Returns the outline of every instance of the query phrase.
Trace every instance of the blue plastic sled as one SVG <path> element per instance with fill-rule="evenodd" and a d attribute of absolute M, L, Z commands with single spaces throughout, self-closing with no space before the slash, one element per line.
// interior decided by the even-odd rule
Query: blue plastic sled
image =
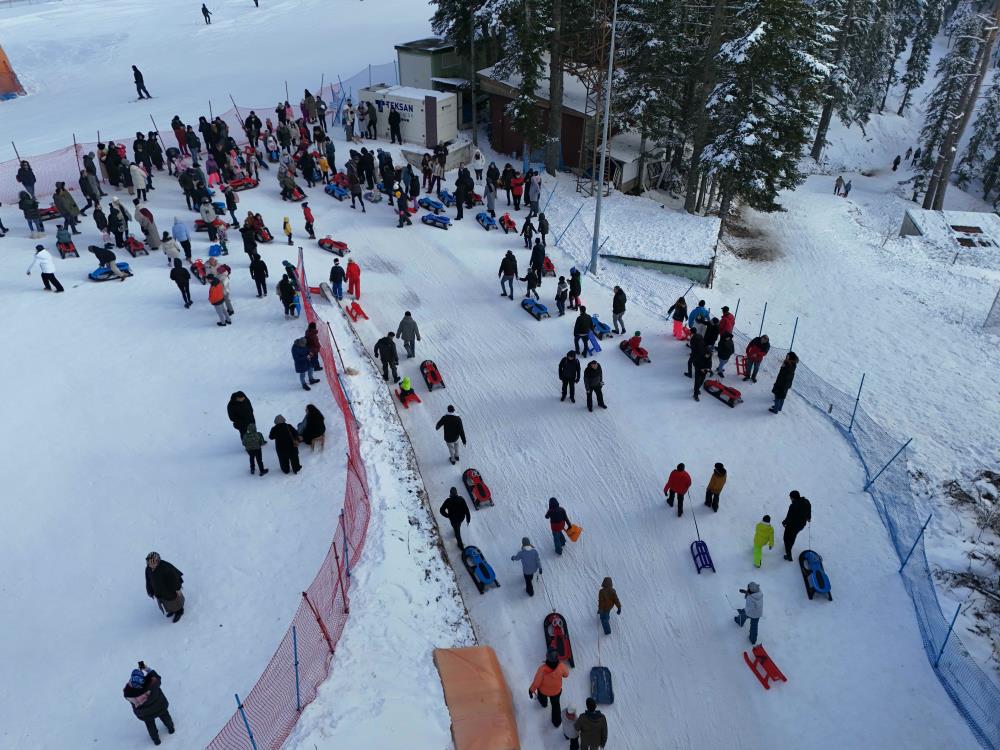
<path fill-rule="evenodd" d="M 590 695 L 599 705 L 609 705 L 614 703 L 614 696 L 611 673 L 607 667 L 598 666 L 591 669 L 590 678 Z"/>
<path fill-rule="evenodd" d="M 610 337 L 613 335 L 609 326 L 605 323 L 599 320 L 598 315 L 595 314 L 591 316 L 594 326 L 594 331 L 598 339 L 603 339 L 606 337 Z"/>
<path fill-rule="evenodd" d="M 593 331 L 588 333 L 590 348 L 591 352 L 596 353 L 600 353 L 602 349 L 598 342 L 598 340 Z"/>
<path fill-rule="evenodd" d="M 500 585 L 490 564 L 486 561 L 478 547 L 468 546 L 463 549 L 462 556 L 463 563 L 470 574 L 480 594 L 484 594 L 487 587 L 499 587 Z"/>
<path fill-rule="evenodd" d="M 829 600 L 832 601 L 831 584 L 823 566 L 822 556 L 811 550 L 805 550 L 799 554 L 800 570 L 802 574 L 808 597 L 811 601 L 815 594 L 827 595 Z"/>
<path fill-rule="evenodd" d="M 227 214 L 226 203 L 219 201 L 215 201 L 211 204 L 214 209 L 217 216 L 222 217 Z"/>
<path fill-rule="evenodd" d="M 446 190 L 440 190 L 438 193 L 438 197 L 443 204 L 448 207 L 452 207 L 456 204 L 456 200 L 454 196 L 450 191 Z"/>
<path fill-rule="evenodd" d="M 335 184 L 331 183 L 324 186 L 324 192 L 340 201 L 342 201 L 349 197 L 350 193 L 347 189 Z"/>
<path fill-rule="evenodd" d="M 116 278 L 118 277 L 108 268 L 101 266 L 87 275 L 92 281 L 101 282 Z M 127 276 L 133 276 L 128 262 L 117 262 L 117 268 Z"/>
<path fill-rule="evenodd" d="M 435 214 L 441 214 L 444 210 L 444 205 L 440 202 L 433 199 L 427 196 L 420 197 L 417 202 L 418 206 Z"/>
<path fill-rule="evenodd" d="M 218 257 L 223 255 L 223 250 L 221 245 L 217 244 L 214 244 L 210 246 L 208 254 L 211 257 Z"/>
<path fill-rule="evenodd" d="M 522 310 L 523 308 L 539 322 L 544 317 L 546 318 L 551 317 L 545 305 L 529 297 L 525 297 L 521 303 Z"/>
<path fill-rule="evenodd" d="M 476 214 L 476 221 L 487 231 L 498 228 L 496 220 L 490 216 L 488 212 L 483 211 Z"/>
<path fill-rule="evenodd" d="M 445 215 L 439 215 L 437 214 L 429 213 L 421 216 L 421 222 L 434 227 L 446 230 L 448 229 L 451 223 L 450 218 Z"/>

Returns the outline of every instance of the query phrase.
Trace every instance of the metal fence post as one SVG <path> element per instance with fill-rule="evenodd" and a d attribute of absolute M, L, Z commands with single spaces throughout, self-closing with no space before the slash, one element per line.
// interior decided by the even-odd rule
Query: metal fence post
<path fill-rule="evenodd" d="M 794 323 L 793 332 L 790 343 L 789 347 L 789 351 L 793 351 L 794 347 L 794 342 L 797 330 L 797 326 L 799 319 L 797 315 Z"/>
<path fill-rule="evenodd" d="M 902 573 L 915 548 L 923 535 L 926 528 L 934 514 L 930 514 L 920 530 L 909 551 L 903 560 L 898 572 Z"/>
<path fill-rule="evenodd" d="M 862 390 L 866 374 L 863 373 L 857 394 L 855 404 L 852 413 L 851 420 L 849 426 L 849 432 L 851 432 L 855 421 L 855 418 L 859 403 L 860 397 Z"/>
<path fill-rule="evenodd" d="M 235 698 L 238 706 L 238 710 L 243 720 L 249 739 L 252 749 L 257 750 L 257 746 L 249 723 L 242 703 L 237 692 Z"/>
<path fill-rule="evenodd" d="M 759 332 L 758 336 L 762 336 L 763 327 L 766 316 L 767 307 L 767 303 L 765 300 Z"/>
<path fill-rule="evenodd" d="M 961 604 L 959 604 L 951 621 L 944 640 L 934 662 L 935 669 L 937 668 L 944 650 L 952 632 L 953 628 L 961 609 Z"/>
<path fill-rule="evenodd" d="M 912 438 L 909 438 L 892 457 L 878 472 L 873 478 L 866 483 L 863 489 L 867 491 L 868 489 L 907 447 L 912 442 Z"/>
<path fill-rule="evenodd" d="M 738 314 L 741 298 L 738 298 L 733 314 L 734 316 L 734 320 L 738 315 Z"/>
<path fill-rule="evenodd" d="M 349 612 L 349 606 L 347 598 L 347 594 L 341 574 L 340 558 L 337 552 L 335 544 L 334 545 L 334 550 L 335 560 L 337 567 L 338 580 L 344 603 L 343 610 L 345 614 Z"/>
<path fill-rule="evenodd" d="M 293 623 L 292 627 L 293 647 L 293 663 L 295 674 L 296 706 L 296 711 L 301 712 L 299 664 L 297 645 L 297 628 Z"/>
<path fill-rule="evenodd" d="M 541 212 L 544 213 L 552 199 L 558 187 L 558 182 L 557 182 L 550 193 L 543 207 L 542 208 Z"/>
<path fill-rule="evenodd" d="M 344 511 L 340 510 L 340 524 L 343 534 L 344 556 L 345 570 L 347 578 L 350 579 L 351 576 L 349 558 L 349 547 L 346 532 L 346 525 L 344 521 Z"/>
<path fill-rule="evenodd" d="M 555 241 L 555 245 L 558 246 L 560 241 L 582 210 L 583 205 L 582 202 L 577 211 Z"/>

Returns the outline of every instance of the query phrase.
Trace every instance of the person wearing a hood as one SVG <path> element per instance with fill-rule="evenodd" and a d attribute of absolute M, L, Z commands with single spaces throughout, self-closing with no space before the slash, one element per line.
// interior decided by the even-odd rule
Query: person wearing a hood
<path fill-rule="evenodd" d="M 173 259 L 173 267 L 170 273 L 170 277 L 175 283 L 181 292 L 185 309 L 189 308 L 193 303 L 191 298 L 189 285 L 190 283 L 190 272 L 183 266 L 182 261 L 178 258 Z"/>
<path fill-rule="evenodd" d="M 93 245 L 88 247 L 89 252 L 93 253 L 98 261 L 101 267 L 107 269 L 123 282 L 128 276 L 118 267 L 115 254 L 111 249 L 110 243 L 106 243 L 103 248 L 98 247 Z"/>
<path fill-rule="evenodd" d="M 610 577 L 604 577 L 598 596 L 598 614 L 605 635 L 610 635 L 611 631 L 610 620 L 610 616 L 612 608 L 617 608 L 617 615 L 621 614 L 621 604 L 614 588 Z"/>
<path fill-rule="evenodd" d="M 292 236 L 292 228 L 290 222 L 289 217 L 285 216 L 283 219 L 282 229 L 287 239 L 287 243 L 290 247 L 293 243 Z"/>
<path fill-rule="evenodd" d="M 166 616 L 172 618 L 174 623 L 178 622 L 184 613 L 185 598 L 182 591 L 183 581 L 183 573 L 169 562 L 162 560 L 159 554 L 151 551 L 146 558 L 145 579 L 147 595 L 151 598 L 155 598 L 160 609 Z"/>
<path fill-rule="evenodd" d="M 705 497 L 705 505 L 712 508 L 714 512 L 718 511 L 720 495 L 727 479 L 727 471 L 722 463 L 715 463 L 712 475 L 707 485 Z"/>
<path fill-rule="evenodd" d="M 29 276 L 36 265 L 39 267 L 44 288 L 46 291 L 50 291 L 54 288 L 55 292 L 60 293 L 65 291 L 55 275 L 54 260 L 50 252 L 46 250 L 43 245 L 36 245 L 33 259 L 25 274 Z"/>
<path fill-rule="evenodd" d="M 579 732 L 575 729 L 575 724 L 579 716 L 577 709 L 574 705 L 570 704 L 563 709 L 562 716 L 563 720 L 562 725 L 562 732 L 565 739 L 569 741 L 569 750 L 579 750 Z"/>
<path fill-rule="evenodd" d="M 538 215 L 538 230 L 543 248 L 546 247 L 546 237 L 550 230 L 550 226 L 544 212 L 540 212 Z"/>
<path fill-rule="evenodd" d="M 31 232 L 30 237 L 34 239 L 44 235 L 44 228 L 40 213 L 38 201 L 26 190 L 21 190 L 19 194 L 18 206 L 25 218 Z"/>
<path fill-rule="evenodd" d="M 479 149 L 476 149 L 473 154 L 472 161 L 472 166 L 475 173 L 475 179 L 477 183 L 483 181 L 483 174 L 486 164 L 485 159 Z"/>
<path fill-rule="evenodd" d="M 305 336 L 295 340 L 291 348 L 291 352 L 293 359 L 295 370 L 299 375 L 301 386 L 306 391 L 310 390 L 309 386 L 321 382 L 314 378 L 312 363 L 309 352 L 308 343 Z"/>
<path fill-rule="evenodd" d="M 91 174 L 86 170 L 81 170 L 80 174 L 79 185 L 82 194 L 86 199 L 86 204 L 83 209 L 84 213 L 88 209 L 99 204 L 100 197 L 99 184 L 96 175 Z"/>
<path fill-rule="evenodd" d="M 288 424 L 282 415 L 277 415 L 274 420 L 274 425 L 269 433 L 268 438 L 274 442 L 276 452 L 282 472 L 287 474 L 291 471 L 296 474 L 301 470 L 298 448 L 299 436 L 295 428 Z"/>
<path fill-rule="evenodd" d="M 28 161 L 22 160 L 16 173 L 15 180 L 22 185 L 33 199 L 35 196 L 35 191 L 36 177 Z"/>
<path fill-rule="evenodd" d="M 738 614 L 734 617 L 734 621 L 741 628 L 749 618 L 750 623 L 749 634 L 749 639 L 752 644 L 757 644 L 758 624 L 763 612 L 763 594 L 759 585 L 751 580 L 746 589 L 739 589 L 740 593 L 745 595 L 744 607 L 739 609 Z"/>
<path fill-rule="evenodd" d="M 538 551 L 532 546 L 528 537 L 523 537 L 521 541 L 521 548 L 516 554 L 511 557 L 511 561 L 519 561 L 522 566 L 522 571 L 525 582 L 525 589 L 528 596 L 534 597 L 533 580 L 535 573 L 542 574 L 542 568 Z"/>
<path fill-rule="evenodd" d="M 564 508 L 562 508 L 556 498 L 549 498 L 548 509 L 544 517 L 549 521 L 556 554 L 561 556 L 566 540 L 563 531 L 570 528 L 572 525 Z"/>
<path fill-rule="evenodd" d="M 457 488 L 453 486 L 450 490 L 449 494 L 440 507 L 439 512 L 442 516 L 448 519 L 452 527 L 459 549 L 464 551 L 464 545 L 461 534 L 461 528 L 463 521 L 471 525 L 471 514 L 467 502 L 463 496 L 459 495 Z"/>
<path fill-rule="evenodd" d="M 56 190 L 53 196 L 53 202 L 64 221 L 64 225 L 75 235 L 81 233 L 77 230 L 78 216 L 87 214 L 81 212 L 73 197 L 66 188 L 64 182 L 56 182 Z"/>
<path fill-rule="evenodd" d="M 302 441 L 310 446 L 311 450 L 315 450 L 318 445 L 322 451 L 325 444 L 325 418 L 321 411 L 313 404 L 307 404 L 304 417 L 298 427 Z"/>
<path fill-rule="evenodd" d="M 348 294 L 352 295 L 356 300 L 360 298 L 360 278 L 361 272 L 360 265 L 352 259 L 349 259 L 345 273 L 345 276 L 348 283 Z"/>
<path fill-rule="evenodd" d="M 668 506 L 673 507 L 676 495 L 677 500 L 678 516 L 683 516 L 683 507 L 684 497 L 690 488 L 692 481 L 690 474 L 686 471 L 684 463 L 679 463 L 676 469 L 669 474 L 668 479 L 663 489 Z"/>
<path fill-rule="evenodd" d="M 233 426 L 241 436 L 244 434 L 248 425 L 255 422 L 253 407 L 246 394 L 242 391 L 237 391 L 232 394 L 227 406 L 227 414 Z"/>
<path fill-rule="evenodd" d="M 396 337 L 402 339 L 407 358 L 411 358 L 415 357 L 415 342 L 421 340 L 418 326 L 416 322 L 413 318 L 410 311 L 406 311 L 397 328 Z"/>
<path fill-rule="evenodd" d="M 144 207 L 140 208 L 138 198 L 133 201 L 135 205 L 136 218 L 141 230 L 142 231 L 151 250 L 158 250 L 160 246 L 160 235 L 153 216 L 149 209 Z"/>
<path fill-rule="evenodd" d="M 259 473 L 261 477 L 267 474 L 269 470 L 264 467 L 262 459 L 262 446 L 267 443 L 262 434 L 257 429 L 255 423 L 251 422 L 247 426 L 242 435 L 242 443 L 249 457 L 250 471 L 252 475 L 255 473 L 255 463 L 259 469 Z"/>
<path fill-rule="evenodd" d="M 230 315 L 226 308 L 226 296 L 224 286 L 220 278 L 216 276 L 211 276 L 208 299 L 216 311 L 219 319 L 217 326 L 222 327 L 231 324 L 231 320 Z"/>
<path fill-rule="evenodd" d="M 586 712 L 576 720 L 574 727 L 579 732 L 580 750 L 602 750 L 606 747 L 608 738 L 608 730 L 606 717 L 597 708 L 597 704 L 594 698 L 590 697 L 586 699 Z"/>
<path fill-rule="evenodd" d="M 168 232 L 164 231 L 160 239 L 160 248 L 162 249 L 167 260 L 168 266 L 173 267 L 173 260 L 180 260 L 181 256 L 180 250 Z"/>
<path fill-rule="evenodd" d="M 784 528 L 783 538 L 785 549 L 785 560 L 792 561 L 791 552 L 798 534 L 811 520 L 811 502 L 794 489 L 789 494 L 790 504 L 782 524 Z"/>
<path fill-rule="evenodd" d="M 560 703 L 563 680 L 570 676 L 569 668 L 558 659 L 558 652 L 554 649 L 548 649 L 545 662 L 538 668 L 529 689 L 529 698 L 538 700 L 539 704 L 545 709 L 551 703 L 551 719 L 553 726 L 558 728 L 562 722 Z"/>
<path fill-rule="evenodd" d="M 774 397 L 774 404 L 768 409 L 771 413 L 778 414 L 782 409 L 785 400 L 794 380 L 795 372 L 798 361 L 797 355 L 793 352 L 789 350 L 782 364 L 772 389 Z"/>
<path fill-rule="evenodd" d="M 771 524 L 769 515 L 764 515 L 762 521 L 756 525 L 753 541 L 753 547 L 754 563 L 755 567 L 760 568 L 762 563 L 762 553 L 764 545 L 768 545 L 769 549 L 773 549 L 774 543 L 774 530 Z"/>
<path fill-rule="evenodd" d="M 157 718 L 163 723 L 169 735 L 175 733 L 175 726 L 168 710 L 169 703 L 161 688 L 161 679 L 157 672 L 147 668 L 143 662 L 139 662 L 139 668 L 133 670 L 128 681 L 123 690 L 123 696 L 131 705 L 134 715 L 145 724 L 154 745 L 160 745 L 161 741 L 156 723 Z"/>

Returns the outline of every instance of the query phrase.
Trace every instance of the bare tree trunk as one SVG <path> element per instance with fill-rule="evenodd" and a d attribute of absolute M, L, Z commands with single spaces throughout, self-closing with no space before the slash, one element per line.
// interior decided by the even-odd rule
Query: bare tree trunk
<path fill-rule="evenodd" d="M 684 209 L 690 213 L 696 213 L 697 209 L 700 169 L 699 162 L 707 141 L 708 129 L 708 120 L 705 111 L 708 97 L 715 84 L 716 74 L 715 60 L 721 46 L 721 35 L 726 12 L 726 0 L 715 0 L 711 25 L 705 51 L 703 63 L 699 73 L 692 99 L 693 126 L 692 131 L 692 155 L 688 173 Z"/>
<path fill-rule="evenodd" d="M 561 134 L 563 115 L 563 55 L 562 32 L 562 0 L 552 0 L 552 23 L 553 29 L 550 39 L 548 130 L 546 148 L 546 171 L 554 176 L 561 160 Z"/>
<path fill-rule="evenodd" d="M 826 142 L 826 136 L 832 120 L 833 111 L 837 101 L 835 85 L 831 82 L 827 87 L 827 100 L 822 110 L 810 156 L 818 163 Z M 845 9 L 845 17 L 842 24 L 833 61 L 833 67 L 839 66 L 845 56 L 847 39 L 851 31 L 851 20 L 853 16 L 853 0 L 849 0 Z"/>
<path fill-rule="evenodd" d="M 637 194 L 641 194 L 645 192 L 644 185 L 644 176 L 646 165 L 646 150 L 647 138 L 644 132 L 640 140 L 640 150 L 638 168 Z"/>
<path fill-rule="evenodd" d="M 897 114 L 901 116 L 903 115 L 908 105 L 911 92 L 911 88 L 908 84 L 905 88 L 904 92 L 900 106 L 897 111 Z"/>

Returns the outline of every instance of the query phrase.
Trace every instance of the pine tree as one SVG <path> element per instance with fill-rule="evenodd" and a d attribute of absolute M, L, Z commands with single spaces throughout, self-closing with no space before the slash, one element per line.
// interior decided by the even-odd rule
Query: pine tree
<path fill-rule="evenodd" d="M 905 88 L 897 114 L 903 115 L 910 102 L 911 91 L 923 84 L 929 64 L 929 55 L 931 47 L 940 27 L 941 11 L 943 0 L 927 0 L 915 35 L 912 40 L 910 54 L 907 61 L 905 72 L 900 81 Z"/>
<path fill-rule="evenodd" d="M 1000 151 L 1000 69 L 994 75 L 990 86 L 979 109 L 974 129 L 965 154 L 956 172 L 958 185 L 963 188 L 976 178 L 982 180 L 984 191 L 983 196 L 986 200 L 996 179 L 995 168 L 996 156 Z M 991 166 L 993 171 L 989 174 Z"/>
<path fill-rule="evenodd" d="M 819 25 L 816 10 L 802 0 L 753 0 L 742 7 L 737 17 L 743 33 L 740 37 L 723 45 L 719 55 L 721 67 L 719 81 L 709 99 L 709 115 L 714 124 L 715 136 L 702 153 L 702 164 L 720 181 L 722 232 L 734 200 L 764 212 L 782 210 L 776 199 L 779 191 L 796 187 L 805 179 L 799 164 L 816 118 L 816 108 L 830 68 L 821 58 L 823 50 L 817 31 Z"/>

